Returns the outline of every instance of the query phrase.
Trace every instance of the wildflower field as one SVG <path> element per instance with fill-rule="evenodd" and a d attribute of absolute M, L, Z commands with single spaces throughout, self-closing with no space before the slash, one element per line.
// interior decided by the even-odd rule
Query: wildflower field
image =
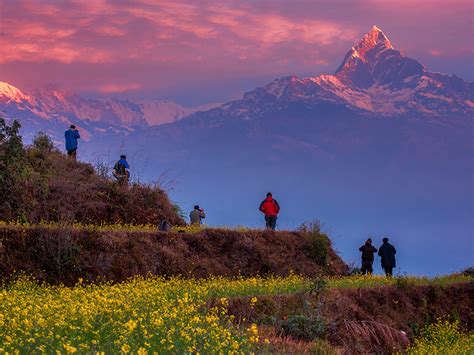
<path fill-rule="evenodd" d="M 273 277 L 267 278 L 253 277 L 194 279 L 151 277 L 146 278 L 136 277 L 123 283 L 83 284 L 81 280 L 75 287 L 54 286 L 39 284 L 27 277 L 21 276 L 11 283 L 2 286 L 0 290 L 0 353 L 46 353 L 57 351 L 64 353 L 84 352 L 167 353 L 250 353 L 269 340 L 260 335 L 259 325 L 246 322 L 239 323 L 226 311 L 229 299 L 235 297 L 247 297 L 251 307 L 259 302 L 259 296 L 289 294 L 310 290 L 313 280 L 293 275 L 288 277 Z M 378 287 L 384 285 L 395 285 L 399 280 L 380 277 L 355 276 L 325 279 L 328 288 L 341 288 Z M 432 279 L 411 277 L 406 279 L 414 285 L 426 285 L 431 284 L 447 286 L 454 283 L 472 281 L 470 277 L 457 275 Z M 212 299 L 214 306 L 209 306 Z"/>
<path fill-rule="evenodd" d="M 156 224 L 152 224 L 112 223 L 81 223 L 79 222 L 62 224 L 55 222 L 45 222 L 47 221 L 31 224 L 26 222 L 14 221 L 0 221 L 0 227 L 9 227 L 25 229 L 26 228 L 37 228 L 37 227 L 53 229 L 64 228 L 71 228 L 79 230 L 102 231 L 116 231 L 139 232 L 147 232 L 152 233 L 157 232 L 158 228 Z M 255 230 L 244 226 L 232 227 L 222 226 L 217 228 L 204 225 L 195 224 L 193 225 L 173 225 L 171 229 L 171 233 L 185 233 L 189 234 L 198 233 L 204 230 L 209 229 L 232 230 L 232 231 L 243 232 Z"/>
<path fill-rule="evenodd" d="M 435 323 L 431 324 L 423 329 L 420 335 L 415 339 L 413 344 L 407 351 L 408 354 L 470 354 L 474 353 L 474 332 L 467 334 L 461 332 L 460 329 L 459 321 L 453 321 L 451 322 L 445 319 L 440 319 Z"/>

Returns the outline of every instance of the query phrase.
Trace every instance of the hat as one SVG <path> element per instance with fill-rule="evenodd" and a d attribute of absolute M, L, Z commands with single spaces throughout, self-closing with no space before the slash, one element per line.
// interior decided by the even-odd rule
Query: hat
<path fill-rule="evenodd" d="M 74 125 L 70 125 L 70 129 L 74 129 L 77 127 Z"/>
<path fill-rule="evenodd" d="M 370 238 L 369 237 L 366 241 L 366 243 L 372 244 L 370 243 L 372 243 L 372 239 Z"/>

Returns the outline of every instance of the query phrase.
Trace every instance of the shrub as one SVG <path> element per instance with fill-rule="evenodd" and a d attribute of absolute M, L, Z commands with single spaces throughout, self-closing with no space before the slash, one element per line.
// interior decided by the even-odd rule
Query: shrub
<path fill-rule="evenodd" d="M 308 233 L 308 241 L 306 247 L 307 252 L 309 257 L 322 267 L 327 267 L 330 246 L 331 244 L 328 235 L 321 231 L 321 225 L 319 221 L 315 221 L 307 224 L 303 224 L 299 229 L 304 232 Z"/>
<path fill-rule="evenodd" d="M 324 335 L 325 331 L 325 323 L 323 318 L 319 316 L 294 315 L 290 315 L 287 319 L 282 321 L 281 327 L 285 335 L 291 336 L 296 339 L 307 340 L 313 340 L 318 338 Z"/>
<path fill-rule="evenodd" d="M 33 147 L 37 149 L 39 151 L 44 154 L 51 152 L 56 149 L 53 142 L 49 136 L 44 132 L 40 131 L 35 136 L 33 140 Z"/>
<path fill-rule="evenodd" d="M 309 294 L 314 293 L 319 298 L 322 292 L 326 290 L 328 282 L 326 278 L 321 277 L 317 277 L 312 280 L 309 287 Z"/>
<path fill-rule="evenodd" d="M 410 279 L 410 278 L 405 275 L 397 275 L 395 278 L 395 284 L 397 288 L 404 290 L 406 290 L 410 288 L 410 286 L 413 286 L 413 282 Z"/>
<path fill-rule="evenodd" d="M 348 271 L 347 275 L 350 276 L 360 275 L 361 273 L 361 269 L 356 264 L 352 262 L 353 263 L 348 264 Z"/>
<path fill-rule="evenodd" d="M 461 273 L 466 276 L 474 277 L 474 267 L 469 267 L 465 269 L 464 269 Z"/>

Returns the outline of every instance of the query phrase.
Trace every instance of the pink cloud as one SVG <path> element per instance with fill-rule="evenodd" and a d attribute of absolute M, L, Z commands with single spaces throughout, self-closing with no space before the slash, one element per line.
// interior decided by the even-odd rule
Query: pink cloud
<path fill-rule="evenodd" d="M 240 58 L 263 57 L 268 49 L 274 45 L 291 42 L 327 45 L 336 40 L 352 38 L 355 32 L 340 24 L 321 20 L 301 21 L 276 14 L 259 14 L 224 6 L 214 6 L 210 4 L 198 6 L 184 2 L 159 1 L 140 1 L 138 5 L 131 3 L 120 6 L 115 3 L 95 0 L 86 2 L 78 1 L 69 1 L 71 7 L 60 16 L 56 16 L 60 4 L 39 7 L 39 19 L 30 1 L 22 1 L 23 10 L 29 11 L 35 20 L 23 19 L 20 11 L 3 25 L 5 46 L 14 51 L 16 47 L 12 43 L 25 47 L 30 43 L 35 45 L 30 54 L 22 52 L 5 56 L 1 62 L 20 60 L 27 61 L 37 61 L 54 60 L 65 63 L 106 61 L 106 58 L 148 58 L 152 51 L 154 58 L 165 47 L 171 47 L 179 53 L 184 50 L 176 48 L 177 44 L 188 46 L 188 49 L 207 50 L 212 54 L 217 50 L 235 52 Z M 121 38 L 121 43 L 110 46 L 100 41 L 100 36 Z M 93 61 L 78 54 L 85 50 L 95 53 Z M 147 30 L 137 31 L 140 22 Z M 64 55 L 52 55 L 51 52 L 58 54 L 63 51 Z M 147 50 L 140 53 L 144 46 Z M 146 40 L 153 37 L 154 41 Z M 204 54 L 201 58 L 208 57 Z"/>
<path fill-rule="evenodd" d="M 117 27 L 111 26 L 101 26 L 103 27 L 98 27 L 93 30 L 99 34 L 100 34 L 113 37 L 120 37 L 124 36 L 126 32 L 123 30 Z"/>
<path fill-rule="evenodd" d="M 442 56 L 443 53 L 441 53 L 443 52 L 437 49 L 430 49 L 429 52 L 432 56 L 437 57 Z"/>
<path fill-rule="evenodd" d="M 108 84 L 99 86 L 98 91 L 102 93 L 109 93 L 107 94 L 116 93 L 121 93 L 134 90 L 141 88 L 141 85 L 137 83 L 133 83 L 131 84 Z"/>
<path fill-rule="evenodd" d="M 205 88 L 223 87 L 230 97 L 250 88 L 260 77 L 259 85 L 278 76 L 292 75 L 314 75 L 335 70 L 347 50 L 374 24 L 380 26 L 390 38 L 396 48 L 428 65 L 437 65 L 436 70 L 450 73 L 461 68 L 465 74 L 473 57 L 471 35 L 470 0 L 456 0 L 449 3 L 443 0 L 431 0 L 419 3 L 408 0 L 362 0 L 355 2 L 336 0 L 330 2 L 319 0 L 230 1 L 150 0 L 123 1 L 91 0 L 38 1 L 30 0 L 5 0 L 0 3 L 0 12 L 4 14 L 0 26 L 0 61 L 3 79 L 15 82 L 20 86 L 38 86 L 53 79 L 78 90 L 95 90 L 106 93 L 114 93 L 136 90 L 152 91 L 165 96 L 175 92 L 179 94 L 185 88 L 202 96 Z M 451 60 L 463 65 L 450 65 Z M 116 77 L 120 77 L 120 84 L 116 84 Z M 210 98 L 220 101 L 224 98 Z"/>

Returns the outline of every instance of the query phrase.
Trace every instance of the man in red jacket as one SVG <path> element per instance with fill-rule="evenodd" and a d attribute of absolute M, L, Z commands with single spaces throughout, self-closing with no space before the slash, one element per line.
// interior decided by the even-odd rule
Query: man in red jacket
<path fill-rule="evenodd" d="M 269 191 L 266 198 L 260 205 L 259 210 L 265 215 L 266 227 L 266 228 L 270 229 L 275 230 L 276 226 L 277 216 L 280 210 L 280 207 L 278 203 L 275 199 L 273 199 L 272 195 Z"/>

